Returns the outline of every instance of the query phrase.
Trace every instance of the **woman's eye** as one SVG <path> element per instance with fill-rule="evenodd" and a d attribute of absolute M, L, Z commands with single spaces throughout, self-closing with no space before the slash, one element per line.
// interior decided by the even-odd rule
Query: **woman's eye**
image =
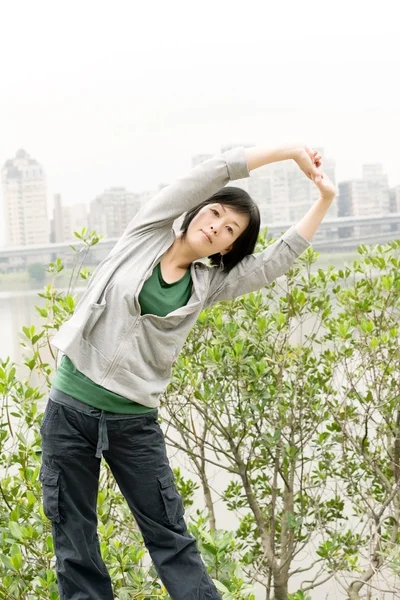
<path fill-rule="evenodd" d="M 233 234 L 233 229 L 230 227 L 228 227 L 228 231 L 232 234 Z"/>
<path fill-rule="evenodd" d="M 218 216 L 219 216 L 219 214 L 217 210 L 213 209 L 211 209 L 214 214 Z"/>

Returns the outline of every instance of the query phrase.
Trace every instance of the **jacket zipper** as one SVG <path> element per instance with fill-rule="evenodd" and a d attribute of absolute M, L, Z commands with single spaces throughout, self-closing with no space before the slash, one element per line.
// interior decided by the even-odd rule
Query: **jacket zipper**
<path fill-rule="evenodd" d="M 122 351 L 125 342 L 131 334 L 134 329 L 137 325 L 140 319 L 144 319 L 146 315 L 141 316 L 140 314 L 133 323 L 124 339 L 121 343 L 112 361 L 103 378 L 103 382 L 108 378 L 112 376 L 116 370 L 118 365 L 118 361 Z M 153 270 L 157 263 L 159 259 L 165 252 L 165 250 L 162 250 L 147 271 L 140 282 L 136 294 L 133 301 L 138 303 L 138 297 L 146 279 L 149 273 Z"/>

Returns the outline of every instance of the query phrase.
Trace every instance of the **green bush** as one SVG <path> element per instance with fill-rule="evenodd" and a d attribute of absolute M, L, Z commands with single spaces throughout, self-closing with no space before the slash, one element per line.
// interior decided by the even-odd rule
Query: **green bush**
<path fill-rule="evenodd" d="M 382 246 L 359 248 L 359 259 L 341 269 L 311 269 L 318 256 L 308 249 L 285 278 L 262 291 L 204 310 L 177 361 L 161 414 L 167 428 L 169 445 L 184 452 L 198 481 L 187 480 L 175 469 L 176 482 L 187 510 L 189 530 L 197 539 L 204 560 L 224 600 L 255 600 L 250 584 L 257 582 L 264 586 L 266 600 L 308 600 L 319 597 L 318 586 L 335 576 L 350 600 L 361 600 L 384 579 L 394 598 L 400 596 L 394 579 L 400 572 L 400 404 L 400 241 Z M 55 278 L 39 295 L 43 303 L 36 308 L 43 320 L 43 327 L 23 327 L 24 363 L 30 373 L 40 374 L 42 383 L 38 389 L 16 377 L 16 367 L 8 358 L 0 363 L 1 427 L 0 472 L 0 600 L 58 599 L 50 525 L 41 508 L 39 429 L 42 417 L 37 405 L 46 397 L 57 360 L 49 343 L 52 335 L 74 311 L 77 297 L 70 291 L 59 293 L 54 283 L 63 266 L 59 259 L 47 269 Z M 148 559 L 141 535 L 107 467 L 103 464 L 98 501 L 100 549 L 111 575 L 117 600 L 169 598 Z M 219 530 L 214 508 L 215 494 L 211 482 L 209 467 L 224 469 L 231 477 L 220 499 L 237 520 L 230 531 Z M 193 510 L 193 496 L 199 484 L 204 500 L 204 510 Z M 95 233 L 79 236 L 89 248 L 99 239 Z M 304 577 L 300 590 L 288 591 L 294 576 Z M 76 278 L 87 280 L 91 274 L 80 265 Z M 313 549 L 298 566 L 298 555 L 306 548 Z"/>

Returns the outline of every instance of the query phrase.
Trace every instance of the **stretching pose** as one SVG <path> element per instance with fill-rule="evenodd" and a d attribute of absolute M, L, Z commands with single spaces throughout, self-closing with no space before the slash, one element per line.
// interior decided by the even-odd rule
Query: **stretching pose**
<path fill-rule="evenodd" d="M 138 212 L 108 256 L 98 265 L 73 315 L 54 336 L 52 344 L 64 354 L 55 375 L 41 428 L 43 455 L 40 477 L 43 487 L 44 510 L 52 525 L 59 591 L 62 600 L 111 600 L 113 595 L 110 577 L 99 551 L 96 507 L 101 456 L 107 461 L 141 531 L 155 568 L 173 600 L 212 600 L 220 597 L 204 566 L 194 539 L 187 531 L 181 499 L 176 489 L 166 452 L 164 437 L 157 420 L 159 397 L 168 384 L 173 363 L 202 310 L 221 300 L 228 300 L 262 288 L 287 271 L 298 256 L 306 249 L 335 195 L 335 188 L 322 171 L 320 154 L 304 146 L 288 146 L 272 149 L 260 147 L 234 149 L 204 162 L 160 192 Z M 319 189 L 319 198 L 302 219 L 273 244 L 259 254 L 253 254 L 260 226 L 259 210 L 248 194 L 240 188 L 225 186 L 229 181 L 248 177 L 250 171 L 266 164 L 292 158 Z M 174 234 L 173 222 L 185 212 L 179 236 Z M 206 257 L 210 258 L 211 266 L 201 261 Z"/>

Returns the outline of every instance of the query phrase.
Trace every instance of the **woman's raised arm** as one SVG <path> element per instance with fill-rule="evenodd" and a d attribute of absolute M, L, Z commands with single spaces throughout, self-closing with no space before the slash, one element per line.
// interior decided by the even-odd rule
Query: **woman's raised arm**
<path fill-rule="evenodd" d="M 247 162 L 248 170 L 250 171 L 265 165 L 286 160 L 293 159 L 308 178 L 313 179 L 321 172 L 319 167 L 320 163 L 318 152 L 312 150 L 304 144 L 287 144 L 276 147 L 271 147 L 257 146 L 245 149 L 245 153 Z"/>
<path fill-rule="evenodd" d="M 311 240 L 327 212 L 336 194 L 336 188 L 325 173 L 322 172 L 313 178 L 314 183 L 318 189 L 320 195 L 318 199 L 297 224 L 295 228 L 298 233 L 308 240 Z"/>
<path fill-rule="evenodd" d="M 296 231 L 307 240 L 311 240 L 332 202 L 336 194 L 336 188 L 325 173 L 321 169 L 320 157 L 317 152 L 302 144 L 291 144 L 274 148 L 256 147 L 245 149 L 246 158 L 249 171 L 270 163 L 277 162 L 289 159 L 293 159 L 308 178 L 312 180 L 318 189 L 320 194 L 319 198 L 299 222 L 295 227 Z"/>
<path fill-rule="evenodd" d="M 229 182 L 249 176 L 249 171 L 270 163 L 291 159 L 295 160 L 308 177 L 315 176 L 319 171 L 315 163 L 315 157 L 317 153 L 311 151 L 303 144 L 292 144 L 271 148 L 260 146 L 245 149 L 241 147 L 235 148 L 212 158 L 197 166 L 158 193 L 142 207 L 128 225 L 122 236 L 125 242 L 129 240 L 130 236 L 145 230 L 166 227 L 172 227 L 174 220 L 221 189 Z"/>
<path fill-rule="evenodd" d="M 163 189 L 146 203 L 131 220 L 122 236 L 125 241 L 129 241 L 129 237 L 145 231 L 160 229 L 164 227 L 172 228 L 173 222 L 182 215 L 218 191 L 230 181 L 247 177 L 249 174 L 243 147 L 238 147 L 209 159 L 198 165 Z"/>

